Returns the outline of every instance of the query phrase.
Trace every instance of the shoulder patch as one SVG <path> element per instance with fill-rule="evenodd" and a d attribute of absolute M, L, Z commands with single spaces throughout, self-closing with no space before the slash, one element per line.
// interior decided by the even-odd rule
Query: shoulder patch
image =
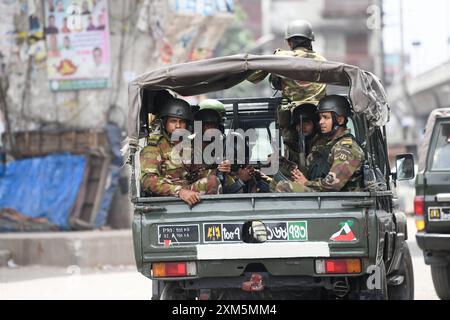
<path fill-rule="evenodd" d="M 340 144 L 344 146 L 346 146 L 351 147 L 353 143 L 353 140 L 350 138 L 346 138 L 342 140 Z"/>

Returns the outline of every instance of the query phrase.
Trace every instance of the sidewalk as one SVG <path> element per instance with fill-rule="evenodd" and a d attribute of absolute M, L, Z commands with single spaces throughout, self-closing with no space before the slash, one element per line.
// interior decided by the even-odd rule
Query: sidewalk
<path fill-rule="evenodd" d="M 16 233 L 0 234 L 0 250 L 9 251 L 10 257 L 14 263 L 20 266 L 38 265 L 45 266 L 54 266 L 65 267 L 73 265 L 81 267 L 95 267 L 105 265 L 117 266 L 124 265 L 135 265 L 135 263 L 131 230 L 116 230 L 114 231 L 59 232 L 45 233 Z"/>
<path fill-rule="evenodd" d="M 86 300 L 98 299 L 105 300 L 125 300 L 129 299 L 138 300 L 150 300 L 152 293 L 152 284 L 151 280 L 146 278 L 137 271 L 135 266 L 91 268 L 85 268 L 81 269 L 75 268 L 48 267 L 32 266 L 33 267 L 0 268 L 0 300 L 20 300 L 39 299 L 62 300 L 73 299 L 77 300 L 81 299 Z"/>

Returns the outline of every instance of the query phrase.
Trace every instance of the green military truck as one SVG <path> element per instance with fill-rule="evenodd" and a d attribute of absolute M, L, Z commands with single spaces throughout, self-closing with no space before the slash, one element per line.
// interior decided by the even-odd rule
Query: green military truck
<path fill-rule="evenodd" d="M 414 208 L 416 219 L 416 225 L 418 232 L 416 236 L 417 243 L 424 253 L 425 263 L 431 266 L 432 278 L 436 292 L 441 299 L 450 299 L 450 108 L 445 109 L 436 109 L 430 114 L 426 128 L 423 142 L 420 148 L 419 171 L 416 178 L 416 196 L 414 200 Z"/>
<path fill-rule="evenodd" d="M 413 174 L 404 168 L 406 162 L 412 160 L 409 155 L 398 155 L 397 175 L 391 174 L 388 158 L 385 125 L 389 118 L 389 111 L 384 90 L 379 80 L 372 74 L 353 66 L 334 62 L 318 62 L 313 60 L 293 57 L 249 55 L 245 54 L 168 66 L 146 73 L 132 81 L 129 86 L 129 137 L 131 176 L 130 196 L 134 205 L 133 233 L 135 256 L 138 270 L 145 276 L 153 280 L 153 299 L 414 299 L 414 287 L 412 262 L 407 243 L 407 227 L 405 214 L 397 211 L 395 195 L 390 185 L 397 180 L 412 178 Z M 164 90 L 170 90 L 182 96 L 190 96 L 225 90 L 237 85 L 258 70 L 297 80 L 321 82 L 344 89 L 352 103 L 354 114 L 349 125 L 365 153 L 364 177 L 365 183 L 360 192 L 306 193 L 252 193 L 202 196 L 200 204 L 190 207 L 176 197 L 153 197 L 142 193 L 139 184 L 139 154 L 150 128 L 148 117 Z M 227 130 L 254 128 L 257 132 L 253 163 L 264 167 L 268 150 L 273 152 L 282 142 L 277 133 L 276 113 L 281 98 L 242 99 L 223 100 L 227 107 Z M 255 224 L 265 226 L 267 241 L 262 241 L 253 234 Z"/>

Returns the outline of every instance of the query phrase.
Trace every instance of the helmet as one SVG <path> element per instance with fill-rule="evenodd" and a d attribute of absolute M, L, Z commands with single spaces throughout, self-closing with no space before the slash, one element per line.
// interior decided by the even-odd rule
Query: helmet
<path fill-rule="evenodd" d="M 160 110 L 159 116 L 162 118 L 167 117 L 171 117 L 183 119 L 187 121 L 193 121 L 193 117 L 192 110 L 190 105 L 187 101 L 180 99 L 175 98 L 177 99 L 172 99 L 165 104 Z"/>
<path fill-rule="evenodd" d="M 222 122 L 222 118 L 218 111 L 211 109 L 207 109 L 203 108 L 205 109 L 199 109 L 201 110 L 196 113 L 195 112 L 194 118 L 196 121 L 209 122 L 213 122 L 219 124 Z"/>
<path fill-rule="evenodd" d="M 285 39 L 287 40 L 293 37 L 303 37 L 308 39 L 312 41 L 316 40 L 315 39 L 314 33 L 313 33 L 311 24 L 308 21 L 304 20 L 294 20 L 288 24 L 285 30 Z"/>
<path fill-rule="evenodd" d="M 292 115 L 292 125 L 297 125 L 300 121 L 300 116 L 304 117 L 303 118 L 303 121 L 311 121 L 315 123 L 318 122 L 317 107 L 313 104 L 309 103 L 305 103 L 294 108 Z"/>
<path fill-rule="evenodd" d="M 317 110 L 318 113 L 325 112 L 333 112 L 337 115 L 348 117 L 351 116 L 351 108 L 349 100 L 345 96 L 337 95 L 330 95 L 321 99 L 318 105 Z"/>
<path fill-rule="evenodd" d="M 207 109 L 213 110 L 217 111 L 220 115 L 222 117 L 224 117 L 226 113 L 225 108 L 223 103 L 217 100 L 213 99 L 207 99 L 205 100 L 204 100 L 199 104 L 200 110 Z"/>

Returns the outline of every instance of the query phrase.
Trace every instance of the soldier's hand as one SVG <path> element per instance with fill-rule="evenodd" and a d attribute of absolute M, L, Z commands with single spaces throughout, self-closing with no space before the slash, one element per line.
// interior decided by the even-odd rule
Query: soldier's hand
<path fill-rule="evenodd" d="M 197 192 L 190 190 L 182 189 L 179 194 L 179 197 L 184 201 L 191 206 L 192 206 L 200 202 L 200 194 Z"/>
<path fill-rule="evenodd" d="M 298 169 L 294 169 L 292 172 L 292 177 L 294 181 L 295 182 L 300 184 L 303 185 L 308 181 L 301 171 Z"/>
<path fill-rule="evenodd" d="M 231 162 L 229 160 L 225 160 L 221 163 L 219 164 L 218 169 L 220 172 L 226 173 L 230 173 L 231 171 Z"/>

